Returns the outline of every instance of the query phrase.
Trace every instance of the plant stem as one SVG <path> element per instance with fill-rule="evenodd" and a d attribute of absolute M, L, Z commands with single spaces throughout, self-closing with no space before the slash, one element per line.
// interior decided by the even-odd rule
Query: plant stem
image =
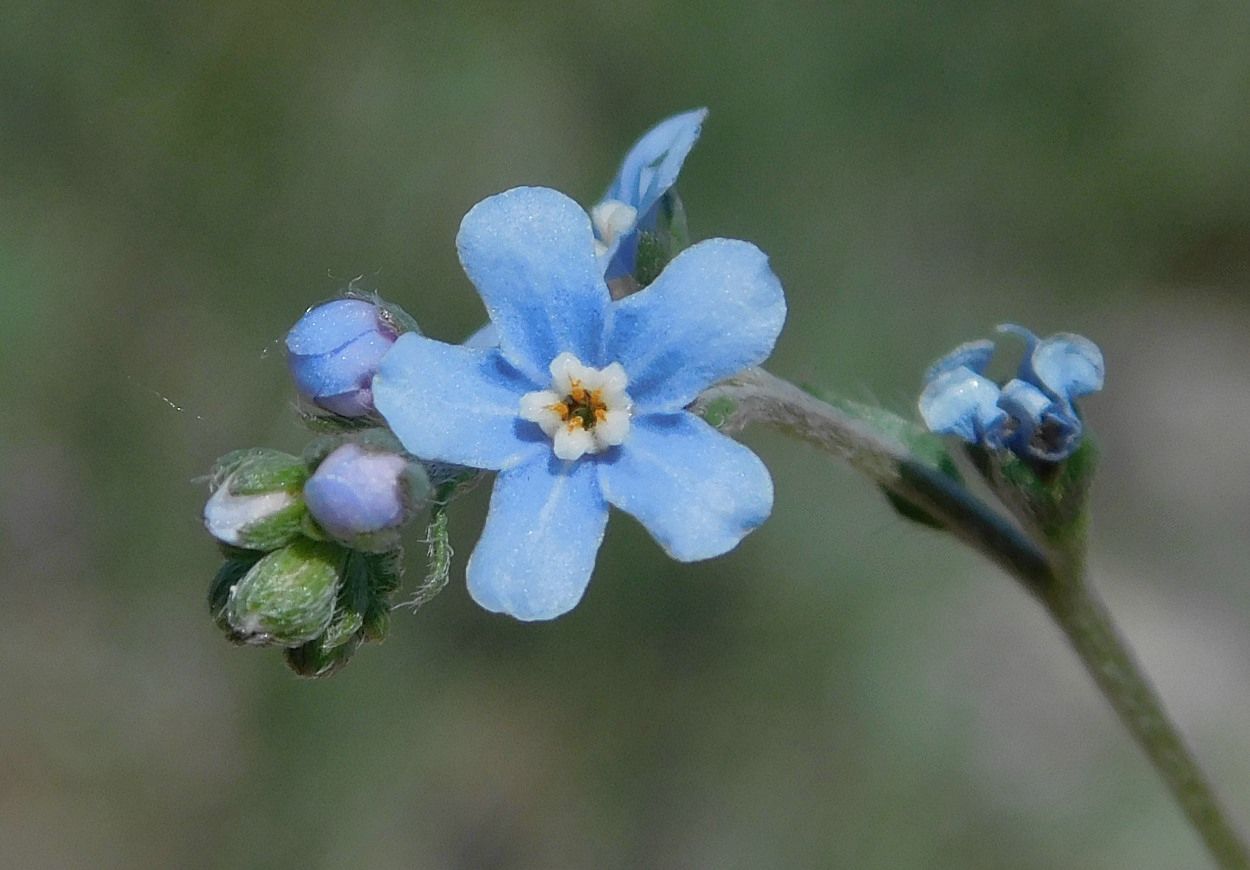
<path fill-rule="evenodd" d="M 1158 772 L 1207 847 L 1218 866 L 1227 870 L 1245 870 L 1250 867 L 1250 852 L 1229 819 L 1181 735 L 1168 716 L 1162 702 L 1114 624 L 1103 602 L 1082 576 L 1080 570 L 1061 578 L 1038 597 L 1062 630 L 1092 678 Z"/>
<path fill-rule="evenodd" d="M 811 444 L 867 475 L 874 483 L 920 507 L 953 534 L 998 564 L 1040 601 L 1064 633 L 1093 680 L 1152 763 L 1221 868 L 1225 870 L 1250 870 L 1250 854 L 1180 735 L 1098 596 L 1085 581 L 1082 540 L 1068 541 L 1066 547 L 1043 550 L 1013 524 L 955 480 L 916 460 L 906 446 L 846 411 L 833 406 L 760 369 L 751 369 L 706 391 L 694 404 L 694 411 L 707 413 L 716 406 L 722 429 L 736 430 L 754 422 L 763 422 Z"/>

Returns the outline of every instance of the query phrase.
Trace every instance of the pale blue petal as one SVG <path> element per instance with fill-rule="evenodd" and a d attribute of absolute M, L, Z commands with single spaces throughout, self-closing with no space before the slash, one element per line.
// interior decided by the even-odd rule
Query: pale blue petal
<path fill-rule="evenodd" d="M 377 308 L 373 303 L 362 300 L 349 298 L 335 300 L 310 308 L 291 329 L 286 335 L 286 347 L 291 354 L 304 355 L 325 354 L 343 346 L 353 339 L 367 332 L 378 330 Z"/>
<path fill-rule="evenodd" d="M 544 188 L 517 188 L 489 198 L 475 205 L 463 219 L 457 241 L 461 262 L 483 299 L 490 319 L 498 329 L 500 349 L 512 365 L 535 381 L 549 381 L 548 365 L 560 352 L 569 351 L 590 366 L 599 364 L 604 313 L 610 299 L 595 252 L 595 241 L 588 216 L 575 202 L 556 191 Z"/>
<path fill-rule="evenodd" d="M 1015 420 L 1015 428 L 1007 442 L 1008 446 L 1019 455 L 1048 462 L 1057 462 L 1069 456 L 1079 444 L 1083 428 L 1082 424 L 1069 405 L 1056 401 L 1034 385 L 1021 379 L 1014 379 L 1003 386 L 998 403 Z"/>
<path fill-rule="evenodd" d="M 773 501 L 773 485 L 766 467 L 755 454 L 691 414 L 681 413 L 635 417 L 628 438 L 618 449 L 603 455 L 598 462 L 600 487 L 608 502 L 636 517 L 672 558 L 686 562 L 716 557 L 728 551 L 769 516 Z"/>
<path fill-rule="evenodd" d="M 550 451 L 550 442 L 536 426 L 518 420 L 520 395 L 539 388 L 513 370 L 496 350 L 476 350 L 440 342 L 412 333 L 401 336 L 382 360 L 373 382 L 374 404 L 407 450 L 418 458 L 485 469 L 508 468 L 543 450 Z"/>
<path fill-rule="evenodd" d="M 604 254 L 605 276 L 610 279 L 631 274 L 634 269 L 640 230 L 651 231 L 655 228 L 661 200 L 675 184 L 685 159 L 698 138 L 707 109 L 697 109 L 669 118 L 647 132 L 628 152 L 617 175 L 605 196 L 605 200 L 615 200 L 629 205 L 637 210 L 633 227 L 618 234 Z"/>
<path fill-rule="evenodd" d="M 1017 324 L 1011 323 L 1003 323 L 996 326 L 996 331 L 1001 334 L 1010 334 L 1021 338 L 1025 343 L 1029 354 L 1038 342 L 1037 336 L 1030 330 Z"/>
<path fill-rule="evenodd" d="M 392 345 L 394 340 L 373 330 L 361 334 L 329 352 L 310 355 L 288 354 L 288 366 L 299 394 L 314 401 L 323 396 L 332 396 L 360 389 L 366 389 L 378 363 Z"/>
<path fill-rule="evenodd" d="M 685 159 L 700 135 L 702 123 L 708 113 L 705 107 L 671 117 L 659 123 L 640 138 L 627 153 L 615 178 L 605 195 L 605 199 L 621 201 L 637 209 L 640 218 L 646 215 L 675 183 Z"/>
<path fill-rule="evenodd" d="M 499 333 L 493 323 L 487 322 L 464 341 L 463 346 L 475 349 L 487 349 L 499 347 Z"/>
<path fill-rule="evenodd" d="M 919 410 L 928 428 L 935 433 L 955 435 L 970 443 L 977 443 L 993 435 L 1006 419 L 1006 414 L 997 404 L 1000 391 L 996 384 L 970 369 L 961 367 L 940 375 L 925 385 L 919 400 Z"/>
<path fill-rule="evenodd" d="M 994 343 L 989 340 L 976 340 L 962 344 L 932 364 L 925 373 L 924 379 L 926 383 L 945 373 L 961 367 L 967 368 L 977 374 L 984 374 L 994 352 Z"/>
<path fill-rule="evenodd" d="M 561 462 L 548 453 L 497 475 L 485 527 L 466 568 L 469 592 L 483 608 L 527 621 L 552 619 L 572 609 L 581 598 L 592 573 L 606 525 L 608 508 L 600 493 L 593 462 Z"/>
<path fill-rule="evenodd" d="M 786 307 L 781 285 L 769 266 L 767 257 L 751 243 L 713 238 L 682 251 L 648 287 L 611 305 L 605 348 L 606 362 L 620 361 L 629 377 L 628 393 L 642 411 L 677 411 L 692 401 L 701 390 L 722 379 L 763 361 L 770 354 L 784 322 Z"/>
<path fill-rule="evenodd" d="M 1031 355 L 1031 365 L 1038 384 L 1049 390 L 1057 397 L 1069 402 L 1077 397 L 1102 390 L 1105 373 L 1103 356 L 1098 346 L 1085 337 L 1068 333 L 1061 333 L 1049 337 L 1038 343 Z"/>

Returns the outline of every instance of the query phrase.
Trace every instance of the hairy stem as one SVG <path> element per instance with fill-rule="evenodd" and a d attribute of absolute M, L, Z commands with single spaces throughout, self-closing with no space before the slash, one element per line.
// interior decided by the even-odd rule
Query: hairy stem
<path fill-rule="evenodd" d="M 736 430 L 755 422 L 762 422 L 807 442 L 856 468 L 878 485 L 920 507 L 953 534 L 998 564 L 1041 602 L 1064 633 L 1092 679 L 1152 763 L 1221 868 L 1228 870 L 1250 870 L 1250 854 L 1195 760 L 1096 593 L 1085 583 L 1083 562 L 1084 540 L 1072 540 L 1044 549 L 955 480 L 916 460 L 906 446 L 855 417 L 760 369 L 751 369 L 706 391 L 694 404 L 694 410 L 709 416 L 714 412 L 722 429 Z"/>

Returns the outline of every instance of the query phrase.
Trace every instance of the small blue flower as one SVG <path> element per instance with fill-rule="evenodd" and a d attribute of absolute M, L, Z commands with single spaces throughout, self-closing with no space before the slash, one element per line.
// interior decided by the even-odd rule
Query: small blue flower
<path fill-rule="evenodd" d="M 700 108 L 671 117 L 659 123 L 640 138 L 627 153 L 616 176 L 602 200 L 591 209 L 592 222 L 606 262 L 605 278 L 610 279 L 633 274 L 640 232 L 654 231 L 663 198 L 675 184 L 685 159 L 699 137 L 708 109 Z"/>
<path fill-rule="evenodd" d="M 404 457 L 394 453 L 367 450 L 353 442 L 336 447 L 319 465 L 304 486 L 304 498 L 308 511 L 322 528 L 334 538 L 352 545 L 358 538 L 398 529 L 410 516 L 409 487 L 405 478 L 409 463 Z"/>
<path fill-rule="evenodd" d="M 993 343 L 986 340 L 963 344 L 928 368 L 919 404 L 921 415 L 932 432 L 956 435 L 968 443 L 979 444 L 991 450 L 1008 449 L 1025 459 L 1053 463 L 1067 458 L 1078 448 L 1084 428 L 1074 399 L 1102 389 L 1105 363 L 1096 344 L 1081 336 L 1063 332 L 1041 340 L 1022 327 L 1004 323 L 997 331 L 1023 337 L 1027 348 L 1016 377 L 1001 388 L 984 374 L 994 351 Z"/>
<path fill-rule="evenodd" d="M 355 298 L 343 298 L 311 308 L 287 334 L 288 364 L 299 394 L 307 401 L 327 411 L 347 417 L 365 416 L 373 411 L 371 384 L 378 363 L 397 338 L 397 332 L 381 315 L 381 308 L 373 302 Z"/>
<path fill-rule="evenodd" d="M 376 406 L 409 452 L 424 459 L 498 471 L 485 528 L 467 567 L 469 591 L 482 607 L 524 620 L 550 619 L 570 610 L 584 594 L 604 532 L 610 504 L 635 516 L 672 558 L 687 562 L 723 555 L 769 515 L 774 494 L 768 471 L 754 454 L 684 409 L 704 388 L 769 356 L 785 317 L 782 289 L 761 251 L 746 242 L 712 239 L 680 253 L 648 288 L 613 303 L 597 256 L 591 222 L 576 203 L 552 189 L 518 188 L 482 201 L 465 216 L 457 239 L 461 260 L 499 333 L 498 347 L 477 348 L 445 344 L 415 334 L 403 335 L 382 361 L 373 385 Z"/>

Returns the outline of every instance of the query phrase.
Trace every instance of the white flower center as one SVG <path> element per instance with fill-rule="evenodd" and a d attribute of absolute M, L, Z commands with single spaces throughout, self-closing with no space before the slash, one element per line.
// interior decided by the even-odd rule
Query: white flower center
<path fill-rule="evenodd" d="M 637 210 L 628 204 L 615 200 L 605 200 L 594 206 L 589 213 L 596 236 L 596 250 L 599 255 L 605 253 L 619 235 L 632 229 L 637 218 Z"/>
<path fill-rule="evenodd" d="M 594 454 L 623 443 L 629 431 L 633 404 L 625 389 L 629 381 L 622 366 L 615 362 L 600 370 L 583 364 L 573 354 L 565 352 L 556 357 L 551 364 L 552 389 L 527 393 L 521 397 L 519 415 L 522 419 L 536 423 L 552 439 L 555 456 L 563 460 L 575 460 L 588 453 Z"/>

